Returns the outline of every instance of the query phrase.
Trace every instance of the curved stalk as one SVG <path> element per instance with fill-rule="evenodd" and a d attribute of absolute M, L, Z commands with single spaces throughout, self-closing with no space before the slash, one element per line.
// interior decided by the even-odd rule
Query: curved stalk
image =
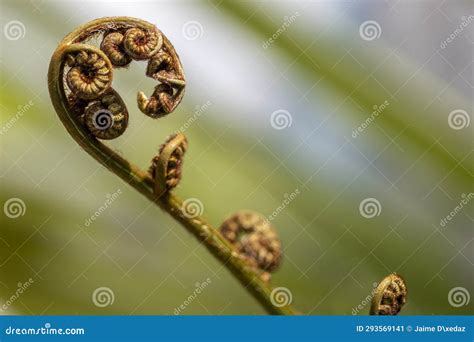
<path fill-rule="evenodd" d="M 137 23 L 143 26 L 151 25 L 143 21 L 137 19 L 125 17 L 101 18 L 81 27 L 71 33 L 62 41 L 52 57 L 48 73 L 49 92 L 54 107 L 60 119 L 69 133 L 80 146 L 95 159 L 143 195 L 153 202 L 179 222 L 201 242 L 240 282 L 258 301 L 270 314 L 291 315 L 296 313 L 289 305 L 279 306 L 273 305 L 271 299 L 272 287 L 261 278 L 260 274 L 243 259 L 239 255 L 231 244 L 222 236 L 220 232 L 209 224 L 201 217 L 189 218 L 183 208 L 182 201 L 172 193 L 168 192 L 158 196 L 154 191 L 155 184 L 150 175 L 125 159 L 91 135 L 81 123 L 68 111 L 67 100 L 63 85 L 64 57 L 67 53 L 77 52 L 84 48 L 82 44 L 77 44 L 84 35 L 98 33 L 102 27 L 112 27 L 114 22 L 130 25 Z"/>

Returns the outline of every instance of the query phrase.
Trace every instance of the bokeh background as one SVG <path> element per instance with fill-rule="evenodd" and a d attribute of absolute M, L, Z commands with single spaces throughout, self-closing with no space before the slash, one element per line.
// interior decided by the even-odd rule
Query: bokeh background
<path fill-rule="evenodd" d="M 0 216 L 0 301 L 2 314 L 171 314 L 192 295 L 197 284 L 212 281 L 180 314 L 262 314 L 266 313 L 237 281 L 182 227 L 82 151 L 63 128 L 50 103 L 46 78 L 49 60 L 59 41 L 77 26 L 98 17 L 120 15 L 135 16 L 156 24 L 174 45 L 181 58 L 188 81 L 184 101 L 173 114 L 154 122 L 137 110 L 135 100 L 137 90 L 150 94 L 155 81 L 145 78 L 145 64 L 136 62 L 127 70 L 115 71 L 114 86 L 128 105 L 131 115 L 128 131 L 110 144 L 125 156 L 145 169 L 165 137 L 185 125 L 190 146 L 185 160 L 184 177 L 176 193 L 183 198 L 197 198 L 203 205 L 204 216 L 217 227 L 227 215 L 246 207 L 268 216 L 283 205 L 273 220 L 284 246 L 284 263 L 271 281 L 290 290 L 294 306 L 304 314 L 368 314 L 369 306 L 365 300 L 377 282 L 393 271 L 402 274 L 409 287 L 409 300 L 401 314 L 473 314 L 473 183 L 472 126 L 474 13 L 471 1 L 320 1 L 316 2 L 198 1 L 143 2 L 135 1 L 1 1 L 1 126 L 0 201 L 4 209 Z M 113 292 L 113 303 L 101 308 L 92 300 L 95 289 L 107 287 Z M 84 222 L 117 191 L 121 193 L 91 226 Z M 21 206 L 19 214 L 8 211 L 12 197 Z M 287 205 L 283 203 L 296 191 L 300 193 Z"/>

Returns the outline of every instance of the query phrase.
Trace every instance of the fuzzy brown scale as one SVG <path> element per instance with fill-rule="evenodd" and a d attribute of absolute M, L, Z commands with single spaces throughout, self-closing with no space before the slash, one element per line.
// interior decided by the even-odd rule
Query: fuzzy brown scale
<path fill-rule="evenodd" d="M 274 228 L 268 220 L 260 214 L 249 210 L 242 210 L 227 218 L 222 224 L 220 228 L 221 233 L 229 242 L 233 244 L 240 255 L 246 258 L 250 262 L 263 271 L 273 272 L 280 266 L 282 258 L 282 250 L 281 243 Z"/>
<path fill-rule="evenodd" d="M 182 175 L 182 170 L 184 155 L 188 148 L 188 143 L 186 137 L 180 133 L 174 133 L 168 137 L 164 143 L 160 146 L 158 155 L 153 158 L 149 171 L 150 174 L 155 181 L 155 193 L 159 195 L 176 187 L 180 182 Z"/>
<path fill-rule="evenodd" d="M 394 273 L 384 278 L 376 288 L 374 298 L 373 296 L 370 312 L 371 315 L 397 315 L 400 311 L 407 300 L 407 287 L 403 278 L 399 275 Z"/>

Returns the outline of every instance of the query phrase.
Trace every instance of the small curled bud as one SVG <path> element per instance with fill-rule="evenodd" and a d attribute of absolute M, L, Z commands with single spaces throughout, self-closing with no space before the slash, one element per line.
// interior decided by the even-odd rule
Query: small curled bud
<path fill-rule="evenodd" d="M 185 153 L 188 147 L 188 143 L 186 137 L 181 133 L 176 133 L 169 136 L 164 143 L 160 146 L 159 153 L 152 161 L 152 164 L 149 169 L 149 172 L 155 181 L 155 194 L 160 195 L 176 187 L 180 182 L 182 175 L 182 167 Z"/>
<path fill-rule="evenodd" d="M 71 68 L 66 76 L 66 81 L 69 88 L 74 95 L 80 98 L 89 100 L 97 98 L 106 91 L 110 87 L 112 80 L 112 66 L 106 55 L 100 56 L 96 52 L 83 50 L 74 55 L 71 54 L 66 57 L 66 64 L 70 66 Z"/>
<path fill-rule="evenodd" d="M 402 307 L 406 302 L 407 298 L 407 288 L 404 279 L 400 275 L 393 273 L 384 278 L 377 287 L 371 304 L 370 313 L 372 315 L 397 315 L 400 311 Z"/>
<path fill-rule="evenodd" d="M 223 236 L 234 245 L 238 252 L 245 257 L 258 268 L 264 271 L 273 272 L 280 266 L 282 258 L 282 250 L 281 243 L 274 228 L 268 220 L 260 214 L 249 210 L 242 210 L 227 218 L 221 225 L 220 230 Z"/>
<path fill-rule="evenodd" d="M 159 52 L 149 60 L 147 68 L 146 75 L 155 79 L 163 83 L 169 84 L 173 87 L 185 87 L 185 82 L 184 77 L 176 72 L 176 69 L 180 69 L 175 65 L 175 62 L 169 54 L 165 52 Z"/>
<path fill-rule="evenodd" d="M 124 41 L 124 47 L 126 52 L 134 59 L 139 60 L 143 60 L 147 59 L 151 57 L 158 52 L 161 48 L 163 43 L 163 39 L 161 33 L 156 30 L 144 30 L 140 28 L 130 28 L 125 32 Z"/>
<path fill-rule="evenodd" d="M 155 89 L 151 97 L 149 98 L 142 92 L 137 93 L 137 101 L 139 109 L 145 114 L 153 118 L 158 118 L 166 115 L 173 111 L 178 104 L 173 100 L 173 90 L 170 85 L 164 84 L 159 84 Z"/>
<path fill-rule="evenodd" d="M 129 114 L 123 102 L 120 97 L 114 90 L 104 95 L 98 100 L 93 102 L 87 107 L 84 115 L 84 119 L 86 126 L 95 137 L 99 139 L 109 140 L 117 138 L 124 133 L 128 125 Z"/>
<path fill-rule="evenodd" d="M 131 56 L 126 53 L 123 45 L 124 37 L 123 33 L 117 32 L 113 32 L 104 36 L 104 38 L 100 46 L 101 50 L 105 53 L 110 60 L 112 64 L 117 67 L 123 67 L 128 65 L 132 60 Z"/>

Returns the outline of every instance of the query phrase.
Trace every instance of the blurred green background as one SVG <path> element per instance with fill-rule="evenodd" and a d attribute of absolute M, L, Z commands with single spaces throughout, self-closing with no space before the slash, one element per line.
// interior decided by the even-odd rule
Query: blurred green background
<path fill-rule="evenodd" d="M 472 122 L 474 16 L 471 1 L 329 1 L 325 2 L 189 1 L 152 2 L 26 1 L 1 0 L 2 28 L 0 76 L 1 126 L 0 201 L 5 207 L 0 219 L 0 300 L 1 314 L 172 314 L 193 292 L 197 283 L 212 281 L 180 314 L 265 314 L 262 308 L 216 260 L 183 228 L 83 152 L 63 128 L 50 103 L 46 78 L 50 58 L 59 41 L 77 26 L 98 17 L 120 15 L 135 16 L 156 24 L 173 44 L 181 58 L 188 82 L 183 102 L 173 114 L 154 122 L 136 109 L 136 91 L 151 93 L 154 81 L 145 77 L 145 64 L 136 62 L 127 70 L 115 71 L 114 88 L 122 95 L 132 115 L 126 134 L 110 143 L 122 154 L 145 169 L 165 137 L 196 116 L 185 132 L 191 145 L 185 158 L 184 177 L 176 193 L 183 198 L 197 198 L 204 204 L 204 215 L 216 228 L 226 216 L 243 207 L 271 215 L 297 188 L 300 194 L 273 219 L 284 247 L 284 263 L 271 282 L 290 289 L 294 306 L 304 314 L 368 314 L 369 305 L 363 301 L 378 281 L 391 272 L 401 273 L 409 287 L 409 301 L 401 314 L 473 314 L 473 204 L 468 200 L 444 226 L 440 221 L 473 192 Z M 93 293 L 99 287 L 109 287 L 115 296 L 112 304 L 105 307 L 94 306 Z M 84 222 L 118 189 L 122 194 L 87 228 Z M 16 218 L 6 214 L 6 202 L 15 197 L 24 202 L 23 214 Z M 359 206 L 368 197 L 376 200 L 378 215 L 368 219 L 362 215 Z M 15 293 L 31 278 L 33 283 L 17 297 Z M 373 120 L 360 132 L 354 133 L 370 116 Z M 386 102 L 378 116 L 370 114 Z M 368 20 L 372 30 L 362 30 Z"/>

